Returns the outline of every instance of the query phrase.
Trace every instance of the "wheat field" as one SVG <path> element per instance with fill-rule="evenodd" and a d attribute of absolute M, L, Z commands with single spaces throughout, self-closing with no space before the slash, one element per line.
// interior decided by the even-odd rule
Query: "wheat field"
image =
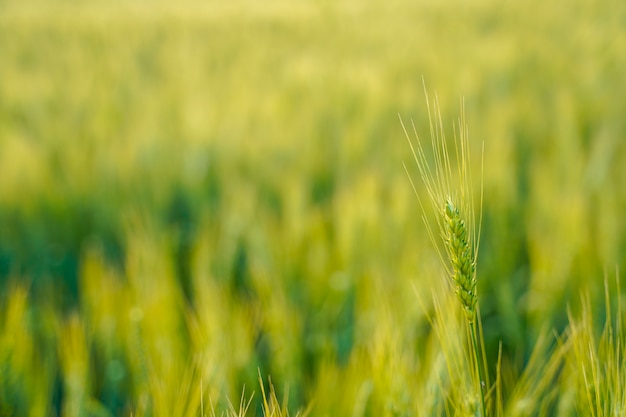
<path fill-rule="evenodd" d="M 626 374 L 622 272 L 626 265 L 626 5 L 622 0 L 574 0 L 501 2 L 494 0 L 327 0 L 141 1 L 0 0 L 0 416 L 483 416 L 617 416 L 626 413 Z M 480 347 L 473 350 L 467 320 L 440 254 L 444 254 L 433 214 L 421 208 L 428 194 L 403 128 L 420 137 L 426 161 L 436 158 L 430 145 L 431 124 L 443 129 L 453 163 L 459 158 L 452 148 L 462 111 L 468 137 L 472 215 L 480 243 L 469 293 Z M 432 117 L 436 97 L 440 118 Z M 477 359 L 485 375 L 476 377 Z"/>

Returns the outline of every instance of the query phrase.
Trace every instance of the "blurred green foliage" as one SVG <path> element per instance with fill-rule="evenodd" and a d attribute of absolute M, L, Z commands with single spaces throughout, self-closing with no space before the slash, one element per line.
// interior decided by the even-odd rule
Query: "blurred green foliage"
<path fill-rule="evenodd" d="M 492 0 L 392 1 L 213 2 L 71 1 L 0 1 L 0 415 L 195 415 L 208 398 L 235 399 L 257 386 L 258 370 L 271 378 L 293 411 L 314 402 L 314 415 L 407 415 L 414 411 L 433 341 L 426 315 L 434 309 L 431 295 L 445 280 L 424 229 L 418 204 L 402 166 L 417 174 L 397 117 L 412 118 L 422 139 L 428 139 L 428 119 L 421 78 L 439 97 L 449 137 L 463 95 L 471 139 L 473 171 L 479 173 L 484 159 L 484 195 L 478 282 L 487 354 L 494 375 L 500 341 L 512 384 L 519 379 L 543 328 L 566 329 L 568 306 L 578 313 L 581 292 L 589 292 L 599 330 L 604 322 L 604 277 L 626 266 L 626 112 L 626 3 L 618 0 L 497 2 Z"/>

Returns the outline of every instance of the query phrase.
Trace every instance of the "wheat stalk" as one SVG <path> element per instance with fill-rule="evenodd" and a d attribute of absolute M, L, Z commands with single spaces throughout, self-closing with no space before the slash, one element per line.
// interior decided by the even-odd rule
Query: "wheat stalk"
<path fill-rule="evenodd" d="M 422 216 L 429 236 L 448 275 L 451 279 L 468 323 L 473 351 L 473 360 L 480 389 L 483 416 L 486 416 L 484 371 L 478 343 L 476 323 L 479 319 L 476 272 L 479 244 L 480 226 L 482 219 L 482 185 L 481 189 L 478 227 L 476 227 L 476 214 L 474 203 L 469 147 L 469 137 L 464 112 L 464 103 L 461 99 L 461 115 L 454 129 L 454 153 L 456 165 L 451 159 L 444 132 L 438 99 L 435 95 L 432 109 L 425 89 L 428 111 L 431 141 L 432 159 L 428 158 L 413 122 L 410 123 L 418 146 L 414 145 L 401 118 L 401 124 L 410 146 L 435 217 L 440 239 L 436 238 L 428 219 L 426 208 L 405 165 L 406 170 L 422 210 Z"/>

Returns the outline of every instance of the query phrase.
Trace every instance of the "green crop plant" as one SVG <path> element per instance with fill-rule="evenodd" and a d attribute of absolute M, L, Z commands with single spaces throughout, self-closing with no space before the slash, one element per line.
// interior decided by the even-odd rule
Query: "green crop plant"
<path fill-rule="evenodd" d="M 437 96 L 433 101 L 431 109 L 427 92 L 425 92 L 428 105 L 432 158 L 430 159 L 413 123 L 412 128 L 416 141 L 415 146 L 404 124 L 401 119 L 402 126 L 418 168 L 420 177 L 426 190 L 428 202 L 424 202 L 411 179 L 411 183 L 418 198 L 427 232 L 452 283 L 468 324 L 473 355 L 468 359 L 473 363 L 476 374 L 476 385 L 480 393 L 482 415 L 487 416 L 485 370 L 483 364 L 483 352 L 480 347 L 478 332 L 480 321 L 476 277 L 480 232 L 482 201 L 482 186 L 480 196 L 480 207 L 477 211 L 474 207 L 474 193 L 472 183 L 471 164 L 468 129 L 465 120 L 463 101 L 461 104 L 461 115 L 455 127 L 453 149 L 446 141 L 443 122 Z M 430 205 L 436 220 L 436 228 L 429 223 L 427 209 Z"/>

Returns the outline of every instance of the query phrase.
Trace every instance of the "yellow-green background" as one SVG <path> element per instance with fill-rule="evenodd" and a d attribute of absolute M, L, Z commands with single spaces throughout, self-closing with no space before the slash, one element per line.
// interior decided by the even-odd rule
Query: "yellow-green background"
<path fill-rule="evenodd" d="M 0 415 L 180 415 L 186 407 L 195 412 L 200 390 L 218 404 L 258 390 L 257 375 L 270 376 L 281 398 L 286 385 L 292 411 L 313 403 L 313 415 L 412 415 L 430 329 L 426 316 L 433 289 L 446 280 L 421 220 L 420 208 L 402 164 L 418 178 L 398 117 L 414 122 L 423 141 L 430 137 L 423 81 L 432 98 L 437 93 L 449 139 L 464 96 L 476 190 L 481 182 L 481 148 L 484 144 L 484 193 L 478 283 L 487 352 L 494 372 L 499 340 L 513 380 L 524 368 L 541 327 L 564 329 L 569 305 L 576 310 L 580 292 L 588 290 L 602 322 L 604 279 L 626 264 L 626 4 L 622 0 L 520 1 L 472 0 L 310 1 L 0 1 Z"/>

